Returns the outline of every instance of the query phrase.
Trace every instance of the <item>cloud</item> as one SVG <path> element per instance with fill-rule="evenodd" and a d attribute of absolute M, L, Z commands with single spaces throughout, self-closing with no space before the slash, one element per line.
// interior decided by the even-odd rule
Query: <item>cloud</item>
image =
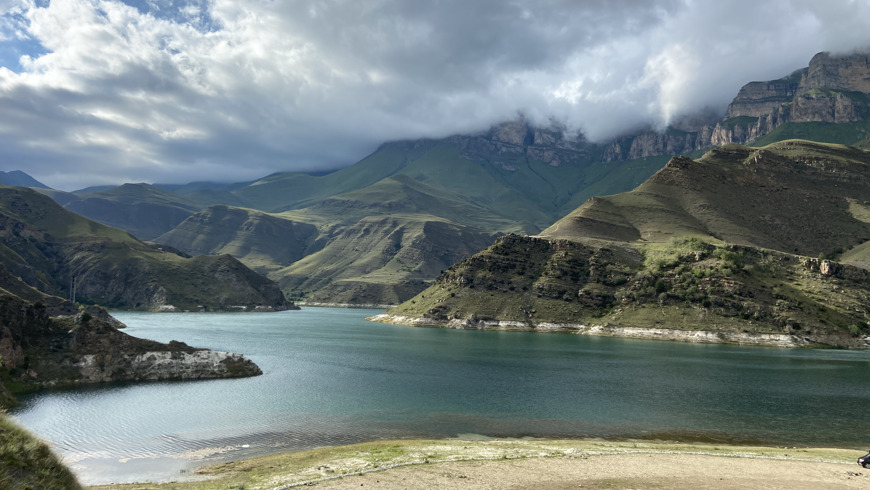
<path fill-rule="evenodd" d="M 643 125 L 662 127 L 680 115 L 707 107 L 722 110 L 745 81 L 777 78 L 806 65 L 812 55 L 821 50 L 845 51 L 870 45 L 870 6 L 866 2 L 785 0 L 757 1 L 604 0 L 579 2 L 568 0 L 510 1 L 497 0 L 424 2 L 391 0 L 249 1 L 107 0 L 1 1 L 0 9 L 0 149 L 6 170 L 21 168 L 51 186 L 69 189 L 95 184 L 135 181 L 184 182 L 195 180 L 245 181 L 277 171 L 333 168 L 354 163 L 383 141 L 447 135 L 479 130 L 522 113 L 540 122 L 555 117 L 595 139 L 607 138 Z"/>

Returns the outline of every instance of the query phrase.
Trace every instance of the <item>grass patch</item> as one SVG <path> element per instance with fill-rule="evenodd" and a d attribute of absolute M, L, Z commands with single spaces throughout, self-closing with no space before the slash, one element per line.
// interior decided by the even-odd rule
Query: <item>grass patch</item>
<path fill-rule="evenodd" d="M 81 489 L 74 476 L 66 467 L 61 464 L 51 451 L 48 446 L 11 422 L 4 416 L 0 415 L 0 488 L 9 489 Z"/>
<path fill-rule="evenodd" d="M 776 128 L 769 133 L 753 142 L 750 146 L 757 147 L 763 147 L 780 141 L 792 139 L 800 139 L 818 142 L 851 145 L 856 145 L 870 135 L 870 120 L 841 124 L 816 122 L 794 123 L 786 123 Z"/>

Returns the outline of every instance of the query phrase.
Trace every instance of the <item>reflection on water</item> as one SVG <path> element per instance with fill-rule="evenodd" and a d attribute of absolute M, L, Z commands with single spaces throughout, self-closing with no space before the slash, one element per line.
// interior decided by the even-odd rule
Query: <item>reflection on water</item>
<path fill-rule="evenodd" d="M 455 436 L 462 433 L 495 436 L 654 438 L 708 441 L 858 447 L 867 445 L 864 421 L 870 401 L 870 352 L 749 348 L 542 334 L 407 328 L 366 322 L 362 319 L 376 311 L 310 308 L 302 311 L 260 314 L 173 314 L 117 313 L 132 335 L 163 341 L 180 340 L 195 346 L 244 353 L 261 366 L 265 375 L 248 379 L 107 386 L 27 396 L 13 415 L 19 422 L 50 442 L 86 483 L 177 478 L 180 471 L 205 461 L 387 438 Z"/>

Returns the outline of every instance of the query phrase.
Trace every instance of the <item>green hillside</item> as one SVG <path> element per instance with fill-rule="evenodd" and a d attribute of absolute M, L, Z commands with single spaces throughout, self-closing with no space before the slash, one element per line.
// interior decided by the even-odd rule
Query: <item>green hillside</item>
<path fill-rule="evenodd" d="M 230 256 L 189 258 L 159 247 L 140 242 L 126 232 L 97 223 L 62 208 L 46 196 L 25 188 L 0 187 L 0 265 L 32 287 L 49 294 L 69 297 L 75 280 L 76 300 L 112 307 L 140 309 L 223 309 L 234 307 L 281 309 L 292 308 L 275 284 L 252 271 Z"/>
<path fill-rule="evenodd" d="M 870 335 L 870 272 L 866 269 L 870 229 L 870 153 L 855 148 L 790 140 L 758 149 L 732 145 L 712 150 L 700 159 L 677 158 L 632 192 L 592 199 L 536 237 L 506 236 L 488 249 L 449 268 L 434 285 L 382 317 L 383 321 L 463 328 L 503 328 L 574 331 L 691 340 L 830 345 L 866 349 Z M 715 332 L 712 338 L 693 331 Z M 661 329 L 688 332 L 681 336 Z"/>
<path fill-rule="evenodd" d="M 767 134 L 753 142 L 751 146 L 762 147 L 780 141 L 791 139 L 803 139 L 817 142 L 859 146 L 861 142 L 870 136 L 870 119 L 848 123 L 803 122 L 799 123 L 790 122 L 777 127 Z"/>

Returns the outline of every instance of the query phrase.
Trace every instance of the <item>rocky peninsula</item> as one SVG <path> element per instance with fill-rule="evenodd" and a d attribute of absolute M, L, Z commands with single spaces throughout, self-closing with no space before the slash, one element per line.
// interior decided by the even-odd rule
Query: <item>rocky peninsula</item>
<path fill-rule="evenodd" d="M 4 289 L 0 289 L 0 372 L 2 405 L 15 405 L 14 394 L 48 388 L 117 381 L 144 381 L 228 378 L 255 376 L 263 373 L 257 365 L 242 355 L 190 347 L 182 342 L 172 341 L 167 344 L 130 336 L 118 330 L 124 326 L 99 307 L 76 308 L 70 302 L 44 295 L 44 301 L 28 301 Z"/>

